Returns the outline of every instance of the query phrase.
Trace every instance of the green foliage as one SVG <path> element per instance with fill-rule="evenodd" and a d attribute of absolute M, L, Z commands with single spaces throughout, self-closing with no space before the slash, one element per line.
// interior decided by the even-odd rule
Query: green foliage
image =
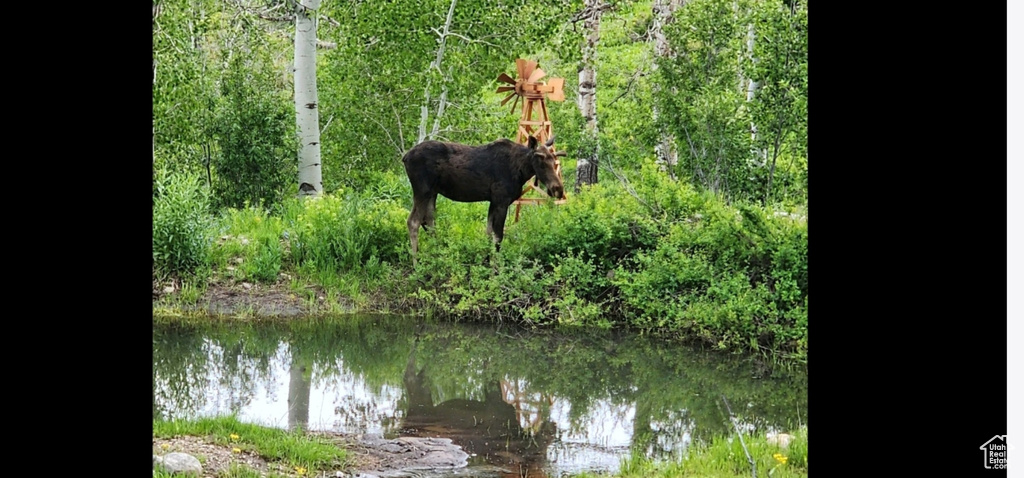
<path fill-rule="evenodd" d="M 658 60 L 664 86 L 659 91 L 659 103 L 666 113 L 660 117 L 666 122 L 663 126 L 675 136 L 679 149 L 678 175 L 689 178 L 703 188 L 732 197 L 744 198 L 751 191 L 749 168 L 745 160 L 750 154 L 749 123 L 744 114 L 745 90 L 737 84 L 737 58 L 741 55 L 745 30 L 737 22 L 728 20 L 735 17 L 733 2 L 726 0 L 696 0 L 688 3 L 675 14 L 675 21 L 666 26 L 666 35 L 676 55 Z"/>
<path fill-rule="evenodd" d="M 212 125 L 217 96 L 215 65 L 211 57 L 211 40 L 219 29 L 219 6 L 214 2 L 197 2 L 189 0 L 161 0 L 153 24 L 153 60 L 154 64 L 153 107 L 154 135 L 156 154 L 153 165 L 156 170 L 184 171 L 195 174 L 204 173 L 211 143 L 207 130 Z"/>
<path fill-rule="evenodd" d="M 807 92 L 807 9 L 806 2 L 772 0 L 757 3 L 751 16 L 759 39 L 754 45 L 754 62 L 745 62 L 744 72 L 760 85 L 751 109 L 752 120 L 760 127 L 755 146 L 764 152 L 772 187 L 764 192 L 767 200 L 786 199 L 792 190 L 801 196 L 806 194 Z"/>
<path fill-rule="evenodd" d="M 340 187 L 359 187 L 373 170 L 401 171 L 400 157 L 417 142 L 424 107 L 426 111 L 425 133 L 430 135 L 437 120 L 438 132 L 436 139 L 477 144 L 515 135 L 515 114 L 509 114 L 509 106 L 497 107 L 503 95 L 494 94 L 500 72 L 514 73 L 514 59 L 542 48 L 581 4 L 576 0 L 556 0 L 539 9 L 535 3 L 523 0 L 457 0 L 439 68 L 430 68 L 437 55 L 439 33 L 444 27 L 451 0 L 402 0 L 389 2 L 338 2 L 323 6 L 325 14 L 342 21 L 336 35 L 324 39 L 337 42 L 339 47 L 322 53 L 318 77 L 322 119 L 331 121 L 322 136 L 324 158 L 324 184 L 328 192 Z M 443 114 L 438 118 L 440 97 L 445 90 L 447 101 Z M 394 27 L 399 18 L 402 27 Z"/>
<path fill-rule="evenodd" d="M 771 443 L 764 437 L 745 435 L 742 442 L 733 435 L 716 437 L 711 443 L 697 443 L 688 447 L 685 456 L 678 462 L 656 462 L 642 456 L 633 456 L 623 461 L 618 472 L 609 478 L 657 477 L 662 478 L 704 477 L 738 478 L 751 476 L 751 466 L 747 456 L 748 451 L 755 463 L 757 474 L 774 477 L 807 477 L 808 473 L 806 456 L 807 440 L 806 428 L 802 428 L 796 434 L 788 450 Z M 573 475 L 573 478 L 590 478 L 591 474 Z"/>
<path fill-rule="evenodd" d="M 507 228 L 506 239 L 509 250 L 552 265 L 560 254 L 579 254 L 582 259 L 593 263 L 598 270 L 605 272 L 611 270 L 616 262 L 639 249 L 652 246 L 657 237 L 657 224 L 643 212 L 643 205 L 630 196 L 619 185 L 599 183 L 586 188 L 562 206 L 525 207 L 519 224 Z"/>
<path fill-rule="evenodd" d="M 297 174 L 294 106 L 274 93 L 274 81 L 270 67 L 260 64 L 257 58 L 250 60 L 238 55 L 233 57 L 222 83 L 223 104 L 219 108 L 215 132 L 218 139 L 219 151 L 213 163 L 216 174 L 214 193 L 219 207 L 243 207 L 247 203 L 269 205 L 278 202 L 288 190 L 292 192 Z"/>
<path fill-rule="evenodd" d="M 420 234 L 420 262 L 410 279 L 417 297 L 442 316 L 519 320 L 535 323 L 583 324 L 604 327 L 623 325 L 672 333 L 709 342 L 724 349 L 745 349 L 774 353 L 781 351 L 804 357 L 807 343 L 807 243 L 806 223 L 750 205 L 729 206 L 715 196 L 675 182 L 647 166 L 639 176 L 631 194 L 626 186 L 612 183 L 593 185 L 562 206 L 544 205 L 523 208 L 519 223 L 508 223 L 500 254 L 482 232 L 486 213 L 484 206 L 439 201 L 436 233 Z"/>
<path fill-rule="evenodd" d="M 682 213 L 680 217 L 658 241 L 655 248 L 638 252 L 635 258 L 620 263 L 613 282 L 620 290 L 626 316 L 637 326 L 687 331 L 725 348 L 744 348 L 776 350 L 792 350 L 799 355 L 806 353 L 807 248 L 806 223 L 772 215 L 757 206 L 742 206 L 736 209 L 717 203 L 708 203 L 698 212 L 689 212 L 676 197 L 669 196 L 656 204 L 666 204 Z M 691 194 L 689 202 L 694 205 L 699 197 Z"/>
<path fill-rule="evenodd" d="M 154 271 L 160 277 L 175 276 L 185 278 L 203 279 L 208 272 L 210 263 L 209 196 L 196 175 L 182 174 L 161 174 L 156 180 L 155 186 L 156 190 L 153 205 L 153 249 Z"/>
<path fill-rule="evenodd" d="M 229 272 L 234 279 L 240 281 L 248 280 L 269 283 L 276 282 L 285 258 L 284 223 L 280 217 L 270 216 L 267 210 L 248 206 L 243 209 L 227 208 L 221 214 L 217 241 L 213 251 L 213 262 L 218 270 Z"/>
<path fill-rule="evenodd" d="M 394 200 L 373 201 L 357 194 L 349 194 L 342 196 L 342 192 L 314 197 L 302 198 L 302 210 L 296 218 L 294 226 L 294 238 L 291 243 L 292 253 L 296 264 L 309 266 L 316 270 L 335 271 L 360 270 L 386 262 L 393 262 L 402 257 L 406 257 L 407 231 L 405 224 L 409 211 Z"/>
<path fill-rule="evenodd" d="M 749 1 L 693 0 L 677 11 L 665 32 L 675 56 L 659 59 L 659 88 L 656 101 L 666 114 L 660 117 L 661 127 L 672 133 L 678 146 L 680 160 L 675 173 L 704 188 L 736 200 L 755 200 L 765 203 L 806 201 L 806 103 L 807 69 L 806 5 L 791 1 L 792 10 L 780 0 Z M 751 99 L 747 96 L 751 80 L 758 86 Z M 773 180 L 775 185 L 769 195 L 769 185 Z"/>

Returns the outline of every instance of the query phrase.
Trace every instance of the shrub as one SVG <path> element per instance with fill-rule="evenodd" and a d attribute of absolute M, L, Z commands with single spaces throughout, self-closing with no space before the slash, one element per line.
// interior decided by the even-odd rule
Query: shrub
<path fill-rule="evenodd" d="M 222 103 L 218 110 L 216 134 L 220 151 L 213 160 L 216 176 L 213 186 L 217 206 L 241 208 L 247 203 L 268 206 L 277 203 L 294 183 L 297 173 L 297 145 L 294 133 L 294 107 L 274 94 L 272 74 L 249 65 L 241 56 L 235 56 L 222 84 Z"/>
<path fill-rule="evenodd" d="M 325 194 L 304 199 L 302 210 L 296 218 L 292 253 L 297 263 L 311 265 L 320 270 L 361 270 L 367 263 L 394 262 L 404 254 L 407 237 L 406 221 L 409 211 L 393 200 L 373 201 L 355 194 L 348 194 L 342 197 L 343 191 L 336 194 Z"/>
<path fill-rule="evenodd" d="M 154 271 L 158 276 L 201 277 L 209 270 L 210 260 L 209 195 L 197 176 L 184 174 L 161 174 L 156 179 L 156 192 L 153 205 L 153 249 Z"/>

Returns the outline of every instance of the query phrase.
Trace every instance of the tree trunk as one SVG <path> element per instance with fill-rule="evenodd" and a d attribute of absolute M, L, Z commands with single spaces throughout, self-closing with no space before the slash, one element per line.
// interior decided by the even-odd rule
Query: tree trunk
<path fill-rule="evenodd" d="M 598 180 L 598 169 L 599 153 L 598 128 L 596 110 L 596 68 L 597 46 L 600 36 L 600 17 L 604 6 L 599 4 L 599 0 L 585 0 L 585 4 L 584 31 L 585 38 L 582 48 L 582 67 L 579 72 L 578 106 L 585 122 L 585 129 L 581 142 L 585 146 L 578 157 L 575 190 L 578 193 L 582 184 L 595 184 Z"/>
<path fill-rule="evenodd" d="M 438 42 L 439 44 L 435 58 L 428 69 L 441 71 L 440 66 L 443 58 L 446 42 L 453 16 L 457 0 L 452 0 L 447 15 L 443 29 L 439 36 Z M 421 105 L 421 114 L 417 144 L 423 142 L 427 137 L 427 127 L 431 85 L 428 78 L 424 93 L 424 99 Z M 444 111 L 447 93 L 447 86 L 444 84 L 437 113 L 435 117 L 435 126 L 430 137 L 432 138 L 436 135 L 439 124 L 440 118 Z"/>
<path fill-rule="evenodd" d="M 673 13 L 684 4 L 684 0 L 654 0 L 652 7 L 653 15 L 653 31 L 655 56 L 659 58 L 672 56 L 664 31 L 664 27 L 670 20 Z M 656 163 L 662 171 L 673 171 L 678 162 L 678 154 L 671 136 L 666 132 L 662 131 L 660 141 L 655 145 Z M 658 124 L 659 110 L 656 103 L 652 107 L 654 123 Z M 651 70 L 656 73 L 658 66 L 656 60 Z M 661 87 L 657 82 L 653 85 L 656 89 Z"/>
<path fill-rule="evenodd" d="M 747 33 L 746 46 L 747 55 L 752 64 L 757 62 L 754 56 L 754 49 L 755 33 L 753 24 L 748 24 L 748 29 Z M 754 79 L 746 79 L 746 100 L 748 103 L 752 101 L 759 86 L 759 85 Z M 757 128 L 754 122 L 751 120 L 751 141 L 756 143 L 757 133 Z M 756 151 L 757 155 L 763 158 L 764 154 L 763 151 Z"/>
<path fill-rule="evenodd" d="M 304 431 L 308 429 L 311 384 L 310 373 L 311 364 L 299 358 L 299 354 L 293 349 L 289 372 L 290 378 L 289 383 L 288 406 L 288 431 Z"/>
<path fill-rule="evenodd" d="M 309 195 L 316 195 L 321 193 L 323 189 L 321 167 L 320 137 L 316 75 L 316 11 L 319 7 L 321 0 L 298 0 L 296 14 L 294 82 L 297 128 L 300 141 L 299 162 L 299 184 L 300 194 Z"/>

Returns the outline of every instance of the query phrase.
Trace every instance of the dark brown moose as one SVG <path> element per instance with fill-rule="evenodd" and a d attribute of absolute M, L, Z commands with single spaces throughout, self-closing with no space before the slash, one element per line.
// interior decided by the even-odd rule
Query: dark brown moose
<path fill-rule="evenodd" d="M 508 207 L 521 196 L 523 187 L 530 178 L 536 176 L 545 187 L 548 195 L 560 199 L 564 198 L 563 184 L 556 171 L 556 156 L 565 156 L 564 152 L 555 153 L 552 149 L 554 136 L 543 145 L 532 135 L 525 146 L 506 139 L 475 147 L 461 144 L 433 141 L 422 142 L 408 151 L 402 160 L 413 190 L 413 208 L 407 222 L 414 264 L 418 248 L 418 233 L 421 226 L 427 231 L 434 228 L 436 198 L 438 194 L 459 202 L 490 201 L 487 222 L 487 235 L 492 236 L 498 251 L 503 237 Z"/>

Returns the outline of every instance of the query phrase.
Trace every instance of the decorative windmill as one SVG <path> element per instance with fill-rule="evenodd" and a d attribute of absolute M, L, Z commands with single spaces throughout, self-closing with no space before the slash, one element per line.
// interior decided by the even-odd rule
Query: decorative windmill
<path fill-rule="evenodd" d="M 516 140 L 520 144 L 527 144 L 529 136 L 534 136 L 542 144 L 554 135 L 545 102 L 545 96 L 552 101 L 564 101 L 563 78 L 552 78 L 547 82 L 539 81 L 547 74 L 537 66 L 537 62 L 523 59 L 516 59 L 518 78 L 514 79 L 502 72 L 497 79 L 512 86 L 498 86 L 496 93 L 512 92 L 500 102 L 503 107 L 514 96 L 513 113 L 521 97 L 523 101 L 522 112 L 519 123 Z M 524 189 L 520 197 L 514 203 L 516 207 L 515 221 L 519 219 L 520 209 L 523 204 L 536 204 L 544 200 L 547 195 L 538 185 L 538 180 L 534 177 Z M 524 196 L 532 190 L 541 195 L 541 198 L 528 198 Z M 559 179 L 562 179 L 560 162 L 556 156 L 556 169 Z M 555 200 L 555 204 L 564 204 L 566 199 Z"/>

